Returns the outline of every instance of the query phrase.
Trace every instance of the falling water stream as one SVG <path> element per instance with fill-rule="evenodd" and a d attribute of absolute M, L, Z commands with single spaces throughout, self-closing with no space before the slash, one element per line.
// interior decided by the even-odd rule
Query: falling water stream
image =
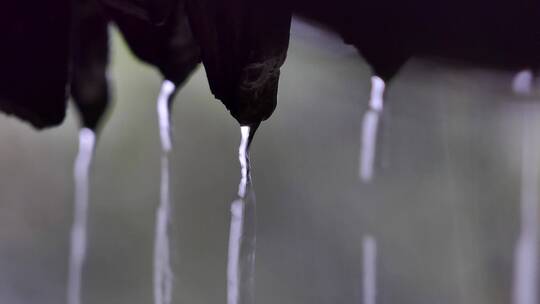
<path fill-rule="evenodd" d="M 170 220 L 171 198 L 170 192 L 169 163 L 169 154 L 172 149 L 170 108 L 176 87 L 171 81 L 165 80 L 162 84 L 160 92 L 157 101 L 157 109 L 162 150 L 161 161 L 160 201 L 156 212 L 154 254 L 154 304 L 170 304 L 172 301 L 173 279 L 173 273 L 171 265 L 168 229 Z"/>
<path fill-rule="evenodd" d="M 67 304 L 81 304 L 81 290 L 82 272 L 86 253 L 87 237 L 87 218 L 89 198 L 89 173 L 93 156 L 96 138 L 94 131 L 87 128 L 82 128 L 79 133 L 79 150 L 75 161 L 74 172 L 75 195 L 74 200 L 74 218 L 71 233 L 71 238 L 68 277 L 67 296 Z"/>
<path fill-rule="evenodd" d="M 238 196 L 230 205 L 230 226 L 228 248 L 227 281 L 227 304 L 253 304 L 255 295 L 256 207 L 256 201 L 250 171 L 249 148 L 257 128 L 257 126 L 240 126 L 241 138 L 238 152 L 241 169 L 241 176 L 238 188 Z M 532 117 L 525 115 L 523 121 L 521 179 L 521 224 L 514 254 L 514 269 L 512 287 L 512 304 L 538 304 L 538 273 L 539 201 L 538 183 L 540 179 L 538 170 L 539 160 L 539 142 L 530 126 L 534 125 Z M 153 282 L 154 304 L 172 304 L 174 276 L 171 265 L 171 254 L 169 240 L 169 226 L 171 218 L 171 209 L 170 168 L 169 157 L 172 150 L 170 105 L 177 86 L 166 79 L 162 84 L 157 101 L 157 110 L 162 151 L 161 160 L 160 200 L 156 212 L 153 269 Z M 75 195 L 74 200 L 74 219 L 71 234 L 71 247 L 69 265 L 67 296 L 67 304 L 81 304 L 81 279 L 85 259 L 87 240 L 87 217 L 89 201 L 89 176 L 96 139 L 94 131 L 84 128 L 79 131 L 79 148 L 74 168 Z M 362 127 L 362 144 L 360 160 L 360 177 L 363 182 L 369 182 L 373 179 L 377 137 L 377 133 L 383 106 L 382 97 L 384 82 L 373 79 L 372 84 L 372 91 L 369 108 L 364 115 Z M 377 241 L 373 235 L 366 235 L 362 242 L 362 304 L 376 304 L 377 292 L 377 265 L 378 254 Z M 517 91 L 530 91 L 520 80 L 513 83 Z M 529 74 L 520 74 L 519 79 L 529 79 Z"/>
<path fill-rule="evenodd" d="M 364 115 L 363 120 L 361 134 L 361 143 L 359 167 L 359 175 L 362 182 L 367 184 L 372 181 L 374 173 L 374 166 L 376 155 L 377 135 L 381 113 L 383 109 L 383 98 L 385 86 L 385 81 L 374 75 L 371 79 L 371 90 L 369 104 L 369 108 Z M 365 235 L 363 241 L 363 261 L 362 266 L 363 270 L 362 283 L 363 304 L 376 304 L 377 250 L 377 246 L 376 239 L 370 235 Z"/>
<path fill-rule="evenodd" d="M 380 112 L 370 109 L 364 114 L 362 129 L 361 152 L 359 173 L 360 177 L 363 182 L 368 183 L 372 180 L 374 173 L 373 174 L 375 160 L 377 134 L 380 116 Z"/>
<path fill-rule="evenodd" d="M 238 191 L 238 198 L 231 203 L 231 216 L 228 253 L 227 278 L 227 304 L 250 304 L 254 303 L 254 274 L 255 260 L 256 238 L 255 205 L 256 207 L 255 195 L 251 181 L 249 157 L 249 148 L 257 127 L 241 126 L 241 140 L 239 148 L 239 159 L 241 167 L 241 178 Z"/>
<path fill-rule="evenodd" d="M 385 86 L 384 80 L 376 76 L 371 77 L 371 91 L 369 103 L 369 108 L 364 115 L 363 120 L 361 134 L 361 143 L 359 167 L 359 176 L 364 183 L 370 183 L 374 174 L 374 165 L 376 156 L 377 134 L 379 123 L 381 113 L 383 109 L 383 97 Z"/>

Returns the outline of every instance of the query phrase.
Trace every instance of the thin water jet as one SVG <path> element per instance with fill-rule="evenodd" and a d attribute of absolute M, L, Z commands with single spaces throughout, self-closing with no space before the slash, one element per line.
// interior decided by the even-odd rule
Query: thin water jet
<path fill-rule="evenodd" d="M 523 143 L 522 152 L 521 175 L 520 232 L 514 254 L 514 270 L 512 296 L 512 304 L 538 304 L 538 242 L 540 225 L 538 216 L 539 212 L 539 194 L 538 190 L 539 174 L 538 172 L 540 163 L 538 157 L 539 152 L 538 145 L 535 134 L 530 129 L 532 119 L 524 119 L 523 135 L 522 139 Z"/>
<path fill-rule="evenodd" d="M 93 130 L 86 128 L 82 128 L 79 133 L 79 148 L 74 167 L 74 182 L 75 186 L 74 209 L 74 218 L 71 231 L 71 238 L 68 277 L 67 296 L 67 304 L 81 304 L 81 291 L 82 273 L 85 260 L 87 243 L 87 219 L 89 199 L 89 177 L 91 164 L 95 146 L 96 136 Z"/>
<path fill-rule="evenodd" d="M 363 284 L 362 288 L 363 292 L 363 304 L 376 304 L 376 293 L 377 289 L 376 284 L 377 270 L 377 244 L 375 238 L 369 235 L 364 237 L 363 242 Z"/>
<path fill-rule="evenodd" d="M 369 104 L 369 108 L 363 116 L 363 120 L 361 134 L 361 145 L 359 161 L 359 174 L 360 178 L 363 182 L 368 183 L 372 180 L 374 173 L 374 165 L 376 156 L 377 134 L 380 117 L 383 107 L 383 98 L 385 86 L 385 82 L 378 76 L 373 76 L 371 79 L 371 90 Z"/>
<path fill-rule="evenodd" d="M 164 80 L 161 87 L 157 100 L 157 109 L 161 143 L 162 147 L 162 152 L 166 153 L 172 149 L 171 132 L 172 132 L 171 123 L 170 108 L 172 103 L 172 99 L 176 90 L 176 86 L 173 82 L 168 80 Z"/>
<path fill-rule="evenodd" d="M 160 202 L 156 212 L 156 218 L 154 252 L 154 287 L 154 304 L 169 304 L 172 302 L 173 280 L 174 276 L 171 265 L 168 228 L 170 221 L 171 204 L 169 164 L 169 153 L 172 149 L 171 130 L 171 120 L 170 109 L 172 98 L 177 87 L 170 80 L 165 80 L 162 85 L 157 100 L 157 110 L 159 125 L 161 145 L 162 149 L 161 162 L 160 193 Z"/>
<path fill-rule="evenodd" d="M 254 303 L 254 281 L 256 238 L 256 205 L 255 194 L 251 181 L 249 155 L 249 148 L 258 125 L 255 126 L 241 126 L 241 141 L 239 147 L 239 159 L 241 167 L 241 177 L 238 192 L 238 198 L 231 203 L 231 217 L 228 250 L 227 281 L 227 304 L 249 304 Z"/>
<path fill-rule="evenodd" d="M 362 181 L 366 183 L 370 182 L 372 180 L 374 173 L 373 174 L 374 169 L 375 157 L 377 141 L 377 135 L 380 117 L 380 113 L 373 110 L 369 110 L 364 114 L 362 128 L 361 150 L 360 163 L 359 174 Z"/>

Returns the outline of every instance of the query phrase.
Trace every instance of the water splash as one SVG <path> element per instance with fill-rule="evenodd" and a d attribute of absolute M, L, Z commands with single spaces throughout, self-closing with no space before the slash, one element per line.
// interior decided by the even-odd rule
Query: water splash
<path fill-rule="evenodd" d="M 538 218 L 539 210 L 539 197 L 538 186 L 539 178 L 538 174 L 539 164 L 538 156 L 539 152 L 536 136 L 530 127 L 532 124 L 530 119 L 523 129 L 523 142 L 521 194 L 521 221 L 520 234 L 516 246 L 514 254 L 513 300 L 513 304 L 538 304 L 538 240 L 539 236 L 538 231 L 540 227 Z M 527 123 L 526 118 L 523 123 Z"/>
<path fill-rule="evenodd" d="M 375 158 L 377 139 L 377 134 L 381 112 L 383 108 L 383 99 L 385 84 L 383 80 L 380 77 L 374 76 L 371 79 L 371 91 L 369 104 L 370 108 L 364 113 L 361 135 L 362 133 L 359 167 L 359 175 L 362 181 L 366 183 L 370 182 L 373 177 Z"/>
<path fill-rule="evenodd" d="M 377 246 L 376 241 L 374 237 L 368 235 L 364 237 L 363 242 L 363 304 L 376 304 L 376 274 L 377 252 Z"/>
<path fill-rule="evenodd" d="M 241 167 L 241 178 L 238 191 L 238 198 L 231 203 L 231 216 L 228 253 L 227 278 L 227 304 L 249 304 L 254 303 L 254 280 L 256 237 L 256 207 L 255 195 L 251 182 L 249 156 L 249 148 L 257 127 L 258 126 L 241 126 L 241 140 L 239 148 L 239 159 Z"/>
<path fill-rule="evenodd" d="M 72 225 L 68 276 L 67 299 L 67 304 L 81 304 L 81 292 L 82 272 L 86 254 L 87 240 L 87 218 L 89 198 L 89 173 L 93 156 L 96 138 L 94 131 L 87 128 L 82 128 L 79 133 L 79 147 L 78 154 L 75 161 L 74 170 L 75 195 L 74 200 L 74 220 Z"/>
<path fill-rule="evenodd" d="M 161 163 L 160 198 L 160 202 L 156 214 L 154 254 L 154 304 L 170 304 L 172 301 L 173 279 L 174 277 L 171 265 L 168 229 L 170 219 L 171 199 L 170 195 L 169 160 L 169 153 L 172 149 L 171 133 L 170 112 L 171 99 L 177 87 L 171 81 L 165 80 L 162 85 L 157 100 L 157 109 L 162 150 Z"/>

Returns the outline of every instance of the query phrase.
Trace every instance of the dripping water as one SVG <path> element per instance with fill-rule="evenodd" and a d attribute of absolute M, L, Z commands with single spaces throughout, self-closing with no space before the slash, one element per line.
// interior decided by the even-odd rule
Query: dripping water
<path fill-rule="evenodd" d="M 231 214 L 228 253 L 227 278 L 227 304 L 249 304 L 254 303 L 254 279 L 256 236 L 255 209 L 256 204 L 254 191 L 252 187 L 250 171 L 249 154 L 249 148 L 257 127 L 258 126 L 241 126 L 241 140 L 239 148 L 239 160 L 241 167 L 241 177 L 238 192 L 238 198 L 230 204 Z"/>
<path fill-rule="evenodd" d="M 513 302 L 513 304 L 538 304 L 538 240 L 539 235 L 538 231 L 540 227 L 538 218 L 539 208 L 539 199 L 538 186 L 539 178 L 538 174 L 539 164 L 538 156 L 539 152 L 536 136 L 531 128 L 531 119 L 528 121 L 524 118 L 523 139 L 521 171 L 521 213 L 520 217 L 521 221 L 520 234 L 516 246 L 514 254 Z"/>
<path fill-rule="evenodd" d="M 161 144 L 162 148 L 161 159 L 160 199 L 156 214 L 154 253 L 154 304 L 170 304 L 172 300 L 173 271 L 171 265 L 168 229 L 170 218 L 171 200 L 170 193 L 169 162 L 169 154 L 172 149 L 170 118 L 170 106 L 176 87 L 171 81 L 165 80 L 162 85 L 157 100 L 157 109 Z"/>
<path fill-rule="evenodd" d="M 87 239 L 87 218 L 89 199 L 89 175 L 95 144 L 96 137 L 94 131 L 87 128 L 82 128 L 79 133 L 79 148 L 74 167 L 74 182 L 75 186 L 74 209 L 74 218 L 71 231 L 71 237 L 67 294 L 67 304 L 81 304 L 81 290 L 82 272 L 86 253 Z"/>
<path fill-rule="evenodd" d="M 373 177 L 376 149 L 377 134 L 381 112 L 383 108 L 383 97 L 385 85 L 384 81 L 380 78 L 374 75 L 371 80 L 371 94 L 369 103 L 370 107 L 364 115 L 363 119 L 361 135 L 362 135 L 360 152 L 359 173 L 361 180 L 366 183 L 370 182 Z"/>

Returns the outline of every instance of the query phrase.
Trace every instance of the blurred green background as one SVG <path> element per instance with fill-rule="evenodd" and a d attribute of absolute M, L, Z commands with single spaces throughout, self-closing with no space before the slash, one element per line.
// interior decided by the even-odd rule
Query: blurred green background
<path fill-rule="evenodd" d="M 540 102 L 537 92 L 531 97 L 518 97 L 510 90 L 513 74 L 465 67 L 437 61 L 411 60 L 390 85 L 379 131 L 374 180 L 369 184 L 362 183 L 358 175 L 362 120 L 369 94 L 369 69 L 353 49 L 342 44 L 337 37 L 295 21 L 289 55 L 282 71 L 278 106 L 274 116 L 260 127 L 252 147 L 253 178 L 257 196 L 256 302 L 285 304 L 362 303 L 362 240 L 367 234 L 374 237 L 378 246 L 377 277 L 377 303 L 503 304 L 511 302 L 513 255 L 518 235 L 523 141 L 535 142 L 527 148 L 539 152 L 538 141 L 526 136 L 540 132 Z M 115 30 L 111 71 L 115 101 L 97 147 L 91 186 L 88 253 L 83 278 L 83 303 L 117 304 L 152 303 L 152 264 L 155 209 L 159 201 L 160 148 L 155 103 L 161 80 L 156 71 L 134 59 Z M 38 133 L 18 120 L 3 116 L 0 121 L 0 304 L 64 304 L 73 206 L 72 164 L 77 148 L 77 121 L 72 105 L 64 125 Z M 174 273 L 174 303 L 225 303 L 229 205 L 235 197 L 239 175 L 237 152 L 239 126 L 209 91 L 202 66 L 175 98 L 172 167 L 173 209 L 172 249 Z"/>

